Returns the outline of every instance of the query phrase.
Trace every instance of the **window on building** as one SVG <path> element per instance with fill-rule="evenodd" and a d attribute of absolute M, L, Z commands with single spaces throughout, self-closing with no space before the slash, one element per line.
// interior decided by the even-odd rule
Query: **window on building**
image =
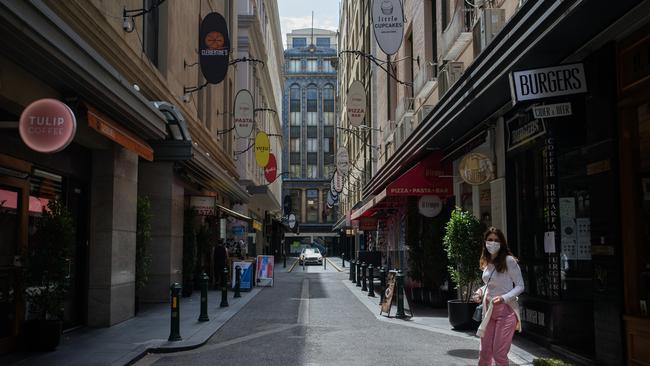
<path fill-rule="evenodd" d="M 449 24 L 449 20 L 450 16 L 449 11 L 450 13 L 450 4 L 449 4 L 451 0 L 441 0 L 441 12 L 442 30 L 444 31 Z"/>
<path fill-rule="evenodd" d="M 306 66 L 307 64 L 307 72 L 318 72 L 318 60 L 316 59 L 307 59 Z"/>
<path fill-rule="evenodd" d="M 290 89 L 290 104 L 289 108 L 290 114 L 290 125 L 300 125 L 301 121 L 301 93 L 299 85 L 293 85 Z"/>
<path fill-rule="evenodd" d="M 296 73 L 302 71 L 301 68 L 301 60 L 299 59 L 290 59 L 288 62 L 288 71 Z"/>
<path fill-rule="evenodd" d="M 288 191 L 291 199 L 291 212 L 296 216 L 296 220 L 299 222 L 303 221 L 300 219 L 303 217 L 302 212 L 302 190 L 298 189 L 292 189 Z"/>
<path fill-rule="evenodd" d="M 142 43 L 143 47 L 143 51 L 147 56 L 153 65 L 157 67 L 159 63 L 158 56 L 159 25 L 159 7 L 152 7 L 159 2 L 155 0 L 144 0 L 143 5 L 145 9 L 152 9 L 152 10 L 143 15 L 143 38 Z"/>
<path fill-rule="evenodd" d="M 307 141 L 307 152 L 318 152 L 318 139 L 316 138 L 308 138 Z"/>
<path fill-rule="evenodd" d="M 301 166 L 299 163 L 294 165 L 293 160 L 290 165 L 290 171 L 289 171 L 291 179 L 292 178 L 300 178 L 301 176 Z"/>
<path fill-rule="evenodd" d="M 336 71 L 332 63 L 335 60 L 333 59 L 323 59 L 322 62 L 322 72 L 325 73 L 335 73 Z"/>
<path fill-rule="evenodd" d="M 306 192 L 307 206 L 307 210 L 306 214 L 307 218 L 306 222 L 311 223 L 317 223 L 319 215 L 319 194 L 317 189 L 308 189 Z"/>
<path fill-rule="evenodd" d="M 324 153 L 333 154 L 334 152 L 334 140 L 335 139 L 326 137 L 322 139 L 322 150 Z"/>
<path fill-rule="evenodd" d="M 317 37 L 316 40 L 316 46 L 319 47 L 323 47 L 330 48 L 330 38 L 324 37 Z"/>
<path fill-rule="evenodd" d="M 324 173 L 324 177 L 331 179 L 332 178 L 336 167 L 332 164 L 327 164 L 323 166 Z"/>
<path fill-rule="evenodd" d="M 314 126 L 318 124 L 318 92 L 316 86 L 312 84 L 308 87 L 307 92 L 307 126 Z"/>
<path fill-rule="evenodd" d="M 300 139 L 298 138 L 291 138 L 290 141 L 290 152 L 300 152 Z"/>
<path fill-rule="evenodd" d="M 323 121 L 324 125 L 330 125 L 328 126 L 334 125 L 335 118 L 334 97 L 334 89 L 332 85 L 329 84 L 324 87 L 322 92 L 323 96 L 323 107 L 322 105 L 323 113 Z"/>
<path fill-rule="evenodd" d="M 294 37 L 292 40 L 292 47 L 295 48 L 302 47 L 306 47 L 307 43 L 307 41 L 306 37 Z"/>
<path fill-rule="evenodd" d="M 307 167 L 307 173 L 306 171 L 307 178 L 309 178 L 313 179 L 318 178 L 318 166 L 315 164 L 308 164 Z"/>

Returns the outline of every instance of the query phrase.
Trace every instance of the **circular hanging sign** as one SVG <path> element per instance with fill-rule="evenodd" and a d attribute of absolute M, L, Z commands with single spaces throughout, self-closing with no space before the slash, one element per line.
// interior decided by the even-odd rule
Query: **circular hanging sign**
<path fill-rule="evenodd" d="M 218 84 L 225 78 L 229 66 L 230 40 L 226 21 L 222 15 L 216 12 L 212 12 L 205 16 L 202 21 L 200 26 L 198 44 L 199 42 L 199 60 L 201 71 L 207 82 L 213 84 Z"/>
<path fill-rule="evenodd" d="M 331 193 L 328 193 L 327 198 L 327 205 L 331 207 L 332 206 L 335 204 L 335 200 Z"/>
<path fill-rule="evenodd" d="M 362 124 L 366 111 L 366 98 L 367 98 L 365 89 L 363 85 L 360 81 L 356 80 L 350 85 L 348 90 L 347 99 L 347 114 L 349 121 L 352 126 L 357 127 Z"/>
<path fill-rule="evenodd" d="M 340 175 L 344 176 L 348 174 L 349 168 L 349 158 L 348 153 L 346 148 L 342 147 L 338 149 L 337 156 L 337 160 L 336 164 L 337 168 L 337 173 Z"/>
<path fill-rule="evenodd" d="M 242 89 L 237 94 L 235 98 L 234 109 L 234 117 L 235 131 L 238 137 L 243 138 L 249 137 L 253 131 L 254 123 L 254 106 L 252 94 L 247 89 Z"/>
<path fill-rule="evenodd" d="M 45 98 L 33 102 L 25 108 L 20 117 L 19 122 L 19 133 L 24 143 L 32 150 L 43 153 L 54 153 L 62 150 L 68 146 L 72 141 L 76 132 L 76 119 L 74 114 L 70 108 L 62 102 L 55 99 Z"/>
<path fill-rule="evenodd" d="M 269 139 L 266 133 L 261 131 L 256 134 L 254 149 L 256 162 L 260 167 L 266 167 L 269 161 L 270 149 L 270 144 Z"/>
<path fill-rule="evenodd" d="M 491 160 L 483 154 L 477 153 L 469 153 L 463 157 L 459 165 L 459 172 L 462 179 L 470 185 L 480 185 L 488 182 L 493 178 L 494 168 Z"/>
<path fill-rule="evenodd" d="M 427 195 L 419 198 L 418 203 L 418 209 L 420 214 L 426 217 L 432 218 L 437 216 L 441 212 L 442 208 L 442 202 L 438 195 Z"/>
<path fill-rule="evenodd" d="M 343 190 L 343 177 L 337 172 L 336 171 L 333 178 L 334 186 L 334 191 L 338 193 L 341 193 Z"/>
<path fill-rule="evenodd" d="M 266 179 L 269 183 L 273 183 L 276 180 L 277 176 L 277 163 L 274 154 L 270 153 L 268 160 L 269 158 L 268 163 L 264 169 L 264 174 Z"/>
<path fill-rule="evenodd" d="M 372 21 L 375 38 L 382 51 L 388 55 L 393 55 L 398 51 L 401 45 L 403 37 L 404 19 L 402 6 L 400 0 L 373 0 Z"/>
<path fill-rule="evenodd" d="M 289 214 L 288 219 L 288 225 L 290 229 L 294 229 L 297 223 L 295 215 L 292 213 L 293 214 Z"/>

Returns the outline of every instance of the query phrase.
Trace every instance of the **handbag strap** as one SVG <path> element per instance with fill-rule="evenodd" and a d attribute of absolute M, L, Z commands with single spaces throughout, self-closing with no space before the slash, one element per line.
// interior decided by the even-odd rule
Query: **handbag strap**
<path fill-rule="evenodd" d="M 496 268 L 495 268 L 490 275 L 488 280 L 485 286 L 485 291 L 483 291 L 483 296 L 482 303 L 480 304 L 484 304 L 485 302 L 486 297 L 489 283 L 491 279 L 492 276 L 496 270 Z"/>

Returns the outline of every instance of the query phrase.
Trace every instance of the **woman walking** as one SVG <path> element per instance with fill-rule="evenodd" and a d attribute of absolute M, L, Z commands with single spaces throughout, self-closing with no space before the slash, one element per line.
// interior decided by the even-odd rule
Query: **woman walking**
<path fill-rule="evenodd" d="M 474 301 L 483 303 L 483 318 L 477 333 L 481 337 L 480 344 L 479 366 L 491 366 L 493 358 L 497 366 L 508 365 L 508 355 L 515 330 L 521 331 L 521 325 L 517 298 L 524 290 L 523 278 L 517 260 L 510 251 L 504 235 L 501 230 L 491 227 L 484 234 L 484 241 L 480 262 L 480 267 L 483 271 L 482 278 L 486 285 L 479 289 L 474 296 Z"/>

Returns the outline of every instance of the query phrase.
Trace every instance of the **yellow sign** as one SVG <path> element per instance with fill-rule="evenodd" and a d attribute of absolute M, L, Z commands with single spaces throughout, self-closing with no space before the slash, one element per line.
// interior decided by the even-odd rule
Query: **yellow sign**
<path fill-rule="evenodd" d="M 256 220 L 253 220 L 252 222 L 252 226 L 254 230 L 258 231 L 262 231 L 263 228 L 262 223 Z"/>
<path fill-rule="evenodd" d="M 260 167 L 265 168 L 269 161 L 270 148 L 270 144 L 269 139 L 266 133 L 261 131 L 256 134 L 255 143 L 254 149 L 256 162 Z"/>
<path fill-rule="evenodd" d="M 464 181 L 471 185 L 480 185 L 488 182 L 493 179 L 494 169 L 492 162 L 487 156 L 479 153 L 469 153 L 460 161 L 459 171 L 460 175 Z"/>

